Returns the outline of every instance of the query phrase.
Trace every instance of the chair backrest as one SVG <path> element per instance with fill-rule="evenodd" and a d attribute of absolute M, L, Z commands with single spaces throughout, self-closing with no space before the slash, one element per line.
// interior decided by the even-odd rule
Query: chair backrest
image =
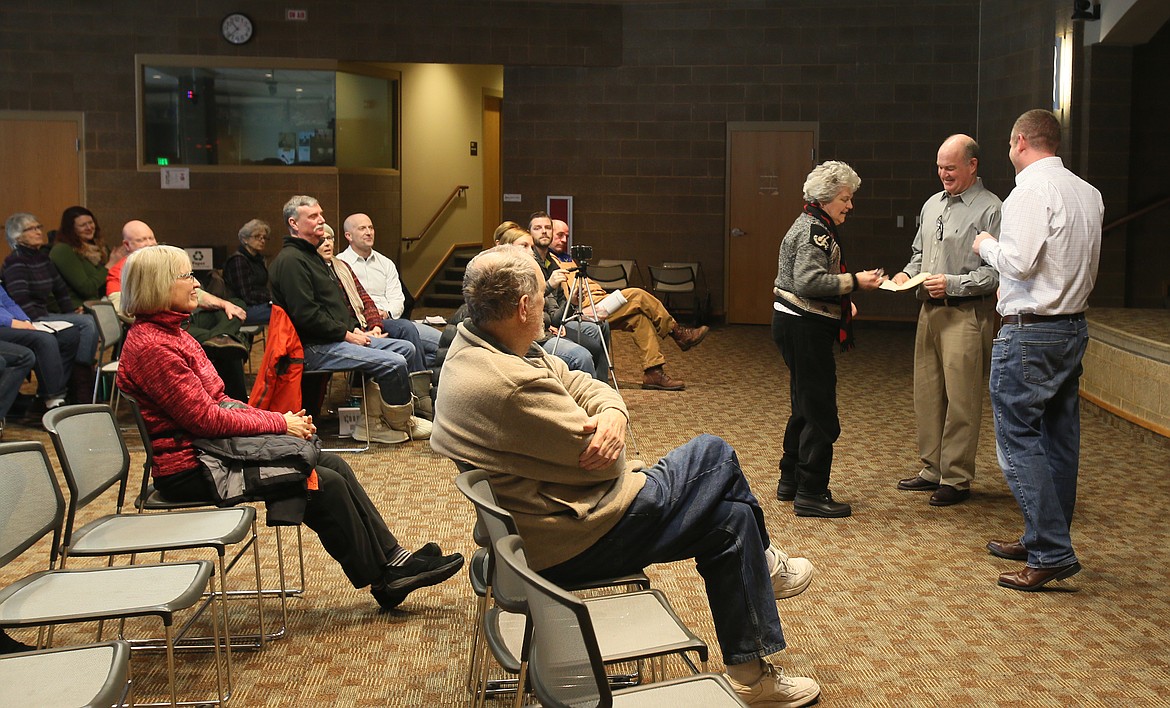
<path fill-rule="evenodd" d="M 492 550 L 496 542 L 509 535 L 519 535 L 514 519 L 508 511 L 499 506 L 489 484 L 487 471 L 475 469 L 456 476 L 457 488 L 475 505 L 478 523 L 487 531 L 490 541 L 489 548 L 489 577 L 496 603 L 506 611 L 521 613 L 525 611 L 525 594 L 520 579 L 507 569 L 499 567 Z"/>
<path fill-rule="evenodd" d="M 100 365 L 108 351 L 110 361 L 117 358 L 116 350 L 124 336 L 123 326 L 112 303 L 104 300 L 91 300 L 84 303 L 85 309 L 89 311 L 95 319 L 101 344 L 98 359 Z"/>
<path fill-rule="evenodd" d="M 76 513 L 115 484 L 119 485 L 116 513 L 122 513 L 130 464 L 130 456 L 111 408 L 107 405 L 86 404 L 61 406 L 47 412 L 43 417 L 42 422 L 52 441 L 70 491 L 70 495 L 63 540 L 66 546 L 70 545 Z"/>
<path fill-rule="evenodd" d="M 54 477 L 44 446 L 38 442 L 20 442 L 0 443 L 0 484 L 3 488 L 0 498 L 0 566 L 5 565 L 42 539 L 49 532 L 54 533 L 50 553 L 50 567 L 54 566 L 60 544 L 61 523 L 65 507 L 63 495 Z"/>
<path fill-rule="evenodd" d="M 145 453 L 145 459 L 143 465 L 143 472 L 138 500 L 138 504 L 144 504 L 149 495 L 150 482 L 154 455 L 152 443 L 139 404 L 134 397 L 122 390 L 121 395 L 123 400 L 128 404 L 134 416 Z"/>
<path fill-rule="evenodd" d="M 604 289 L 608 291 L 620 290 L 629 287 L 628 278 L 624 267 L 620 264 L 613 264 L 611 265 L 594 265 L 589 267 L 588 272 L 590 279 L 596 282 Z"/>
<path fill-rule="evenodd" d="M 692 267 L 688 264 L 677 264 L 669 266 L 649 266 L 653 290 L 659 292 L 692 292 L 696 289 L 697 281 L 697 267 Z"/>
<path fill-rule="evenodd" d="M 496 541 L 496 561 L 519 579 L 526 594 L 531 631 L 529 650 L 529 677 L 532 686 L 543 706 L 558 708 L 608 707 L 612 705 L 612 696 L 588 610 L 579 598 L 563 590 L 531 570 L 527 564 L 522 540 L 516 535 L 510 535 Z"/>
<path fill-rule="evenodd" d="M 595 264 L 599 266 L 620 265 L 623 267 L 628 286 L 632 287 L 635 282 L 645 282 L 642 278 L 636 259 L 598 259 Z"/>

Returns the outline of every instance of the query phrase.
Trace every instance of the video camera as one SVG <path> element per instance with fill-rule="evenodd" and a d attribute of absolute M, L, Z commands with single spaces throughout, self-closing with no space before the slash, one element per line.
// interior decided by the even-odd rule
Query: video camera
<path fill-rule="evenodd" d="M 587 265 L 592 258 L 593 254 L 593 247 L 589 245 L 579 244 L 575 244 L 570 247 L 570 255 L 579 265 L 583 266 Z"/>

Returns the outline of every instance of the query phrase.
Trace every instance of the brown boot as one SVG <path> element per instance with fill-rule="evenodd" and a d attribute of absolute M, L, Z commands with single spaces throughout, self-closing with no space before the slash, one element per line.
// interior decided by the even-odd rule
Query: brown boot
<path fill-rule="evenodd" d="M 660 365 L 644 370 L 642 388 L 652 390 L 680 391 L 685 389 L 685 384 L 682 380 L 673 379 L 665 373 L 662 365 Z"/>
<path fill-rule="evenodd" d="M 701 343 L 705 338 L 709 332 L 709 326 L 703 326 L 696 328 L 688 328 L 676 324 L 669 334 L 679 346 L 680 350 L 685 351 Z"/>

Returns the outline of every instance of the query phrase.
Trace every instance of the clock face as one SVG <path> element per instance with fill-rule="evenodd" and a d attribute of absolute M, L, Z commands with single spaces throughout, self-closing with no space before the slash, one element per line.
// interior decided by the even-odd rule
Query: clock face
<path fill-rule="evenodd" d="M 221 23 L 221 28 L 222 36 L 229 42 L 233 44 L 240 45 L 249 41 L 252 37 L 254 29 L 251 19 L 247 16 L 241 13 L 233 13 L 226 16 Z"/>

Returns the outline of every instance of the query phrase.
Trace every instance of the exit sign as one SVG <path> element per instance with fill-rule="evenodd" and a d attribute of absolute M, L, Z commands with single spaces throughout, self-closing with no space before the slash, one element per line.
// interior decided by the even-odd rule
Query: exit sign
<path fill-rule="evenodd" d="M 286 9 L 286 21 L 307 21 L 307 9 Z"/>

